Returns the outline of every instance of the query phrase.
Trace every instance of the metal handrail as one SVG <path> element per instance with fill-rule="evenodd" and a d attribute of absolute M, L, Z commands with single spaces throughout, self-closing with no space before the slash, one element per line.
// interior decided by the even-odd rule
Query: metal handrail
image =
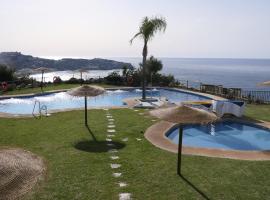
<path fill-rule="evenodd" d="M 42 114 L 43 109 L 45 112 L 45 116 L 48 116 L 48 110 L 46 105 L 42 105 L 42 107 L 40 101 L 36 100 L 34 104 L 33 111 L 32 110 L 32 115 L 36 118 L 41 118 Z M 38 117 L 35 113 L 36 107 L 38 104 L 38 111 L 39 115 Z"/>
<path fill-rule="evenodd" d="M 32 115 L 36 118 L 38 118 L 38 116 L 35 115 L 35 112 L 36 106 L 38 103 L 39 117 L 40 119 L 41 115 L 41 111 L 40 106 L 40 101 L 38 101 L 36 100 L 34 104 L 33 111 L 32 110 Z"/>

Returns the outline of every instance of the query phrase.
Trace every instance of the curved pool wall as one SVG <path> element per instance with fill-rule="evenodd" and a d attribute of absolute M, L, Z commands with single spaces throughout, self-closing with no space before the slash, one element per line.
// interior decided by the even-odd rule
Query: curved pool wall
<path fill-rule="evenodd" d="M 76 109 L 84 107 L 84 98 L 74 97 L 67 94 L 67 92 L 58 92 L 42 95 L 27 96 L 15 98 L 9 98 L 0 100 L 0 113 L 15 114 L 30 114 L 32 113 L 35 101 L 40 101 L 42 105 L 46 105 L 49 111 L 53 110 Z M 88 97 L 88 103 L 89 107 L 110 107 L 123 106 L 123 99 L 137 97 L 141 96 L 141 89 L 127 89 L 123 90 L 117 89 L 119 90 L 107 90 L 105 94 L 95 97 Z M 210 98 L 204 96 L 182 91 L 170 89 L 154 89 L 146 91 L 147 96 L 160 97 L 166 97 L 169 101 L 174 103 L 179 102 L 186 101 L 190 101 L 209 100 Z"/>
<path fill-rule="evenodd" d="M 183 133 L 183 146 L 190 147 L 202 148 L 213 149 L 232 150 L 249 151 L 266 151 L 270 150 L 270 129 L 257 125 L 249 123 L 245 123 L 236 121 L 232 121 L 228 120 L 230 121 L 225 121 L 207 125 L 188 125 L 184 126 Z M 173 143 L 178 144 L 179 134 L 179 130 L 176 126 L 166 133 L 166 135 Z"/>

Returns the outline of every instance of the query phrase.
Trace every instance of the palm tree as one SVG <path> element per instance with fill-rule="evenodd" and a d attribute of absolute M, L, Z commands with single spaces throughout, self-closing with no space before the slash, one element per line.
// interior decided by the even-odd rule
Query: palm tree
<path fill-rule="evenodd" d="M 152 18 L 144 17 L 139 28 L 139 32 L 135 34 L 133 38 L 130 41 L 131 44 L 136 37 L 140 36 L 143 39 L 144 43 L 144 45 L 142 54 L 143 58 L 142 63 L 142 99 L 144 99 L 146 98 L 145 91 L 145 78 L 146 70 L 145 68 L 148 51 L 148 46 L 147 48 L 148 43 L 154 36 L 157 32 L 161 31 L 165 32 L 167 24 L 165 18 L 161 17 L 156 17 Z"/>

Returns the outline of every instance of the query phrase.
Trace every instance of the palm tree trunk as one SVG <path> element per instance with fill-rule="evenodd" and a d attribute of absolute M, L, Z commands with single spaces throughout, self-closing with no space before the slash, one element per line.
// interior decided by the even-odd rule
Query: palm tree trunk
<path fill-rule="evenodd" d="M 146 99 L 146 84 L 145 80 L 146 76 L 145 78 L 146 73 L 146 69 L 145 64 L 146 66 L 147 52 L 147 41 L 144 42 L 143 54 L 142 52 L 143 57 L 142 66 L 142 98 L 143 100 Z"/>

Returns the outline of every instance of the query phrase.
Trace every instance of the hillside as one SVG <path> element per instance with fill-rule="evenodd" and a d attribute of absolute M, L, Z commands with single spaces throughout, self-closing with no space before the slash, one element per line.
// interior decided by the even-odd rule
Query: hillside
<path fill-rule="evenodd" d="M 13 68 L 17 71 L 19 71 L 25 69 L 32 69 L 40 67 L 45 67 L 50 68 L 53 70 L 61 71 L 64 70 L 75 70 L 83 68 L 85 69 L 92 70 L 90 69 L 97 70 L 103 70 L 122 69 L 122 67 L 126 65 L 128 68 L 132 68 L 133 66 L 129 63 L 120 62 L 112 60 L 98 58 L 90 59 L 76 59 L 66 58 L 59 60 L 47 59 L 36 57 L 34 57 L 30 55 L 24 55 L 19 52 L 4 52 L 0 53 L 0 64 L 5 64 Z"/>

